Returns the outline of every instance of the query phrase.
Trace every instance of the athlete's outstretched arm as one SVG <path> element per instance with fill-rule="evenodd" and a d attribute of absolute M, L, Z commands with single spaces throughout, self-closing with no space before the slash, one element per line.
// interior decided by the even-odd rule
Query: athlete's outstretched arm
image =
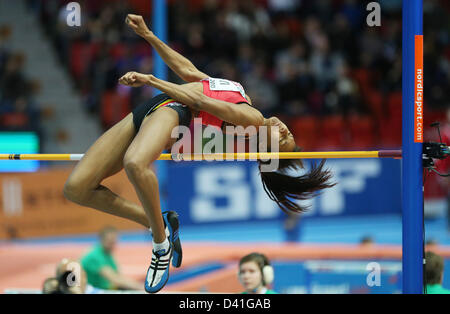
<path fill-rule="evenodd" d="M 171 48 L 159 39 L 147 26 L 142 16 L 131 14 L 127 14 L 126 23 L 140 36 L 146 40 L 158 53 L 167 65 L 182 79 L 187 82 L 195 82 L 208 77 L 208 75 L 198 70 L 192 63 L 192 62 Z"/>
<path fill-rule="evenodd" d="M 130 86 L 141 86 L 144 84 L 152 86 L 167 94 L 172 98 L 196 110 L 205 111 L 225 121 L 234 125 L 243 127 L 252 126 L 258 127 L 264 125 L 264 117 L 258 110 L 245 103 L 240 104 L 236 104 L 212 98 L 205 95 L 200 90 L 192 90 L 188 84 L 184 85 L 175 84 L 157 78 L 152 75 L 148 75 L 135 72 L 129 72 L 119 79 L 119 83 Z"/>

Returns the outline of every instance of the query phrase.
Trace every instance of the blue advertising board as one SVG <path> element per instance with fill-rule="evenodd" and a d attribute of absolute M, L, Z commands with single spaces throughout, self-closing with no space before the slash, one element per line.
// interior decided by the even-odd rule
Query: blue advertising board
<path fill-rule="evenodd" d="M 263 189 L 257 163 L 250 161 L 192 162 L 172 162 L 168 164 L 168 184 L 166 194 L 169 208 L 178 211 L 182 224 L 216 223 L 281 219 L 285 218 L 285 214 L 267 195 Z M 321 194 L 302 204 L 310 206 L 303 218 L 326 217 L 332 217 L 352 215 L 399 213 L 401 209 L 400 161 L 385 159 L 356 159 L 339 160 L 327 160 L 326 166 L 333 172 L 333 180 L 338 184 L 334 187 L 326 190 Z M 306 170 L 310 167 L 311 161 L 306 163 Z M 290 175 L 302 175 L 302 172 Z"/>
<path fill-rule="evenodd" d="M 34 132 L 0 132 L 0 154 L 34 154 L 39 153 L 39 136 Z M 39 168 L 40 162 L 35 160 L 0 160 L 0 172 L 36 172 Z"/>
<path fill-rule="evenodd" d="M 397 259 L 378 259 L 350 259 L 294 260 L 272 259 L 271 264 L 274 269 L 274 280 L 271 288 L 280 294 L 397 294 L 402 293 L 402 262 Z M 183 268 L 171 276 L 168 283 L 172 284 L 190 280 L 200 275 L 209 274 L 220 271 L 231 265 L 226 262 L 214 262 L 210 263 L 195 265 Z M 443 276 L 442 287 L 450 289 L 450 276 Z M 444 259 L 444 269 L 450 269 L 450 259 Z"/>
<path fill-rule="evenodd" d="M 375 261 L 361 260 L 312 260 L 310 261 L 276 261 L 273 263 L 274 269 L 276 275 L 273 288 L 279 293 L 298 294 L 385 294 L 401 293 L 401 273 L 402 267 L 400 261 L 393 261 L 379 260 Z"/>

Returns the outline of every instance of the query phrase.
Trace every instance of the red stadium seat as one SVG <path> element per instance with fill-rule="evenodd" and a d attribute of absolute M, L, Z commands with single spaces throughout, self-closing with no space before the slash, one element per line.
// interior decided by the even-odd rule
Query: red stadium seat
<path fill-rule="evenodd" d="M 446 111 L 444 110 L 428 110 L 428 107 L 426 103 L 424 105 L 424 140 L 427 141 L 439 141 L 439 136 L 437 131 L 435 127 L 432 127 L 429 125 L 435 122 L 440 122 L 441 124 L 440 123 L 441 132 L 446 120 Z"/>
<path fill-rule="evenodd" d="M 446 197 L 447 193 L 446 189 L 445 189 L 444 185 L 440 179 L 441 178 L 436 175 L 428 175 L 426 180 L 425 182 L 424 197 L 427 199 L 442 199 Z"/>
<path fill-rule="evenodd" d="M 383 97 L 381 93 L 379 91 L 372 89 L 371 89 L 367 91 L 366 96 L 366 100 L 371 113 L 378 120 L 384 119 L 385 117 L 385 109 L 383 101 Z"/>
<path fill-rule="evenodd" d="M 116 60 L 118 60 L 124 57 L 126 53 L 126 45 L 122 43 L 117 43 L 113 45 L 112 45 L 109 51 L 110 56 Z"/>
<path fill-rule="evenodd" d="M 308 151 L 314 151 L 318 146 L 318 141 L 319 135 L 318 130 L 320 125 L 320 121 L 317 117 L 313 116 L 306 116 L 302 117 L 299 117 L 292 120 L 289 125 L 291 131 L 294 136 L 296 142 L 303 150 Z"/>
<path fill-rule="evenodd" d="M 130 5 L 132 6 L 134 10 L 134 14 L 138 14 L 141 15 L 145 17 L 149 15 L 152 10 L 152 1 L 133 0 L 129 0 Z"/>
<path fill-rule="evenodd" d="M 80 79 L 83 75 L 89 65 L 92 61 L 99 48 L 98 44 L 94 43 L 75 42 L 71 45 L 70 64 L 70 69 L 72 73 L 76 79 Z"/>
<path fill-rule="evenodd" d="M 401 147 L 402 143 L 402 124 L 401 120 L 399 121 L 395 121 L 392 119 L 385 118 L 387 119 L 380 121 L 380 145 L 379 143 L 380 148 L 388 149 L 392 147 L 392 149 Z"/>
<path fill-rule="evenodd" d="M 346 130 L 347 128 L 345 124 L 343 116 L 339 115 L 335 115 L 322 118 L 320 130 L 320 136 L 317 136 L 316 138 L 321 149 L 328 150 L 342 150 L 346 148 Z"/>
<path fill-rule="evenodd" d="M 352 71 L 352 76 L 357 82 L 363 94 L 367 93 L 369 90 L 371 84 L 370 81 L 370 74 L 368 70 L 363 68 L 359 68 Z"/>
<path fill-rule="evenodd" d="M 443 109 L 439 110 L 434 110 L 428 109 L 428 107 L 426 103 L 424 105 L 424 124 L 426 129 L 430 128 L 430 124 L 436 122 L 440 122 L 442 127 L 446 120 L 446 110 Z"/>
<path fill-rule="evenodd" d="M 387 114 L 384 119 L 380 120 L 380 129 L 381 141 L 380 145 L 384 148 L 397 148 L 401 146 L 402 142 L 402 95 L 400 91 L 392 93 L 387 96 Z"/>
<path fill-rule="evenodd" d="M 367 149 L 374 149 L 376 145 L 376 130 L 374 120 L 371 116 L 367 115 L 350 115 L 348 123 L 350 134 L 350 145 L 352 150 Z"/>
<path fill-rule="evenodd" d="M 29 117 L 24 113 L 20 112 L 14 112 L 12 113 L 8 113 L 2 114 L 0 121 L 0 125 L 3 127 L 12 128 L 23 128 L 27 126 L 29 121 Z"/>
<path fill-rule="evenodd" d="M 394 119 L 394 121 L 400 121 L 401 124 L 402 106 L 402 95 L 401 91 L 397 91 L 389 94 L 387 100 L 388 114 L 389 118 Z"/>
<path fill-rule="evenodd" d="M 101 102 L 101 119 L 103 127 L 107 129 L 111 127 L 122 119 L 131 111 L 130 100 L 128 95 L 121 94 L 115 91 L 107 91 L 102 95 Z"/>

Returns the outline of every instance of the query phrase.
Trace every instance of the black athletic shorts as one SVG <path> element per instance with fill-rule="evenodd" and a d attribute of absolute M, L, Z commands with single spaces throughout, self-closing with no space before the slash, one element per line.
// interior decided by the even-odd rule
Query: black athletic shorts
<path fill-rule="evenodd" d="M 159 108 L 159 106 L 168 101 L 172 101 L 174 102 L 163 106 L 171 108 L 177 112 L 179 117 L 179 125 L 183 125 L 189 127 L 191 121 L 192 115 L 189 107 L 185 106 L 180 103 L 173 100 L 166 94 L 162 93 L 152 98 L 148 101 L 138 106 L 132 110 L 133 116 L 133 120 L 136 132 L 138 132 L 144 118 Z"/>

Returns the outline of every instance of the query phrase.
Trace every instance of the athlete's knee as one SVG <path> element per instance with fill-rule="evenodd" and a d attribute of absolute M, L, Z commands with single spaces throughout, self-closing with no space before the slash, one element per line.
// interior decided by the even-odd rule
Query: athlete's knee
<path fill-rule="evenodd" d="M 154 176 L 154 172 L 149 169 L 149 164 L 145 161 L 142 160 L 135 156 L 131 156 L 127 154 L 125 154 L 123 161 L 124 168 L 130 180 L 134 181 L 142 179 L 144 176 L 148 179 L 148 176 Z"/>
<path fill-rule="evenodd" d="M 125 154 L 123 161 L 123 165 L 128 177 L 137 177 L 144 169 L 145 168 L 142 162 L 138 160 L 139 159 L 133 156 L 129 156 L 129 154 Z"/>

